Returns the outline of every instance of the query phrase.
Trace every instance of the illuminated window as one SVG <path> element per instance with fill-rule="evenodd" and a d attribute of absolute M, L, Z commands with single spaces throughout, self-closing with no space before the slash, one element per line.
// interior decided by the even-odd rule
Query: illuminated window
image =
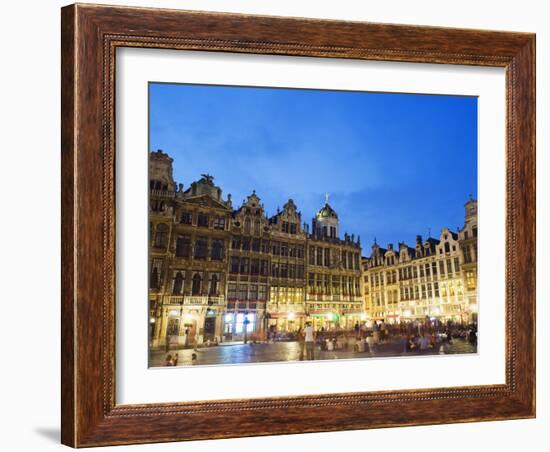
<path fill-rule="evenodd" d="M 251 313 L 245 315 L 244 313 L 239 313 L 236 315 L 235 330 L 236 333 L 243 333 L 246 322 L 247 324 L 246 329 L 248 333 L 253 332 L 255 324 L 255 314 Z"/>

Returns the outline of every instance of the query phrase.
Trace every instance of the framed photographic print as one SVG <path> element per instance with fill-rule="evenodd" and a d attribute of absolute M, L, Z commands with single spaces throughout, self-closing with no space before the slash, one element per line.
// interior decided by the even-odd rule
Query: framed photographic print
<path fill-rule="evenodd" d="M 85 5 L 62 8 L 62 443 L 76 447 L 522 418 L 535 416 L 535 38 L 533 34 Z"/>

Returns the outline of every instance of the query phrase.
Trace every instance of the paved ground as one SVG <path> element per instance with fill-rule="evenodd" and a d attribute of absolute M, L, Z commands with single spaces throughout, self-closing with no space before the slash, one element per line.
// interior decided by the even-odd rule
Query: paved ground
<path fill-rule="evenodd" d="M 243 343 L 201 348 L 197 351 L 190 349 L 179 349 L 169 350 L 171 355 L 178 354 L 178 366 L 194 365 L 232 364 L 285 361 L 299 361 L 300 348 L 298 342 L 278 342 L 266 344 L 241 344 Z M 477 352 L 477 347 L 462 339 L 455 339 L 452 344 L 426 351 L 413 353 L 404 351 L 404 343 L 399 340 L 377 345 L 365 352 L 355 352 L 351 350 L 321 351 L 316 347 L 315 360 L 351 359 L 377 357 L 410 356 L 422 354 L 446 354 L 473 353 Z M 164 366 L 167 353 L 163 351 L 153 351 L 150 355 L 150 367 Z M 192 353 L 197 355 L 196 361 L 192 362 Z"/>

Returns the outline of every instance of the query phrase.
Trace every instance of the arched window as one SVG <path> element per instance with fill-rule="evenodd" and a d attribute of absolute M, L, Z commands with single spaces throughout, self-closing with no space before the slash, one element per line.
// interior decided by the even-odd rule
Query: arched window
<path fill-rule="evenodd" d="M 445 247 L 445 252 L 448 253 L 450 252 L 450 247 L 449 242 L 445 242 L 444 249 Z"/>
<path fill-rule="evenodd" d="M 192 295 L 201 295 L 202 277 L 198 273 L 193 276 L 192 285 Z"/>
<path fill-rule="evenodd" d="M 174 279 L 173 289 L 172 293 L 175 294 L 181 294 L 183 287 L 183 281 L 184 279 L 182 273 L 178 271 Z"/>
<path fill-rule="evenodd" d="M 245 220 L 244 225 L 244 233 L 246 234 L 250 234 L 251 230 L 251 222 L 250 218 L 247 217 Z"/>
<path fill-rule="evenodd" d="M 258 219 L 256 219 L 254 223 L 254 235 L 259 235 L 260 233 L 260 220 Z"/>
<path fill-rule="evenodd" d="M 218 293 L 218 282 L 219 284 L 218 276 L 215 274 L 213 274 L 211 279 L 210 290 L 209 295 L 216 296 Z"/>
<path fill-rule="evenodd" d="M 168 234 L 169 228 L 166 224 L 162 224 L 162 223 L 157 226 L 155 240 L 155 247 L 160 248 L 166 248 L 168 240 Z"/>

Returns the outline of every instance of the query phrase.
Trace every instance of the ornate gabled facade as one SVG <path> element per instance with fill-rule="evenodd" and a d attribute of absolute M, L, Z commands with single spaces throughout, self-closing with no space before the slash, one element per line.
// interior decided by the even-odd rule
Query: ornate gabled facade
<path fill-rule="evenodd" d="M 230 225 L 231 241 L 229 256 L 227 296 L 227 304 L 224 316 L 224 326 L 222 340 L 229 340 L 242 339 L 246 333 L 263 333 L 265 326 L 266 305 L 269 292 L 269 271 L 270 253 L 269 226 L 259 197 L 253 192 L 243 203 L 240 208 L 232 213 Z"/>
<path fill-rule="evenodd" d="M 372 247 L 371 256 L 362 259 L 363 273 L 363 292 L 366 310 L 371 319 L 395 322 L 424 319 L 427 317 L 464 322 L 477 320 L 477 202 L 471 198 L 466 205 L 465 226 L 456 233 L 444 227 L 438 240 L 431 237 L 425 240 L 417 235 L 415 247 L 410 247 L 400 242 L 396 251 L 391 243 L 385 250 L 375 243 Z"/>
<path fill-rule="evenodd" d="M 282 210 L 278 210 L 276 214 L 269 219 L 271 243 L 271 249 L 270 292 L 268 310 L 268 324 L 271 329 L 287 331 L 293 331 L 303 325 L 306 316 L 305 301 L 305 256 L 307 235 L 301 222 L 301 214 L 291 198 L 284 205 Z"/>
<path fill-rule="evenodd" d="M 361 254 L 360 239 L 346 233 L 343 239 L 339 239 L 339 221 L 338 216 L 334 209 L 329 205 L 327 196 L 325 204 L 317 213 L 312 222 L 312 234 L 308 236 L 308 242 L 307 246 L 308 256 L 307 266 L 308 272 L 308 278 L 306 302 L 306 309 L 313 321 L 314 325 L 317 329 L 339 326 L 350 330 L 357 323 L 364 319 L 364 310 L 361 292 Z"/>
<path fill-rule="evenodd" d="M 471 199 L 466 203 L 465 225 L 456 233 L 444 227 L 438 239 L 417 237 L 415 247 L 400 243 L 395 249 L 391 243 L 384 249 L 374 242 L 369 258 L 361 258 L 360 238 L 345 233 L 341 239 L 338 213 L 328 204 L 328 197 L 311 222 L 311 232 L 293 200 L 289 200 L 269 218 L 258 195 L 254 191 L 234 210 L 230 194 L 225 200 L 211 175 L 206 174 L 186 188 L 173 180 L 171 158 L 161 151 L 150 153 L 149 246 L 149 297 L 151 346 L 195 346 L 203 343 L 265 338 L 268 331 L 295 331 L 311 320 L 317 329 L 351 328 L 367 319 L 395 322 L 433 317 L 463 321 L 477 320 L 477 202 Z"/>
<path fill-rule="evenodd" d="M 293 200 L 289 199 L 274 215 L 268 218 L 258 195 L 253 191 L 237 210 L 233 208 L 230 194 L 224 201 L 221 188 L 215 185 L 213 177 L 206 174 L 184 190 L 183 184 L 175 185 L 172 174 L 172 159 L 161 151 L 150 153 L 150 283 L 149 285 L 151 347 L 184 345 L 193 346 L 209 341 L 215 342 L 266 338 L 266 331 L 294 331 L 303 326 L 306 320 L 312 320 L 318 328 L 350 328 L 363 317 L 361 293 L 360 242 L 354 235 L 339 238 L 339 218 L 327 201 L 313 220 L 311 234 Z"/>
<path fill-rule="evenodd" d="M 193 345 L 197 342 L 214 341 L 220 337 L 222 329 L 222 314 L 225 310 L 228 259 L 227 254 L 230 241 L 230 225 L 232 210 L 231 199 L 223 200 L 220 188 L 214 185 L 212 176 L 205 175 L 184 192 L 182 183 L 174 192 L 175 183 L 172 178 L 172 159 L 160 150 L 150 154 L 150 207 L 149 211 L 150 229 L 150 267 L 149 286 L 151 318 L 151 341 L 154 346 L 165 342 L 167 338 L 175 344 Z"/>

